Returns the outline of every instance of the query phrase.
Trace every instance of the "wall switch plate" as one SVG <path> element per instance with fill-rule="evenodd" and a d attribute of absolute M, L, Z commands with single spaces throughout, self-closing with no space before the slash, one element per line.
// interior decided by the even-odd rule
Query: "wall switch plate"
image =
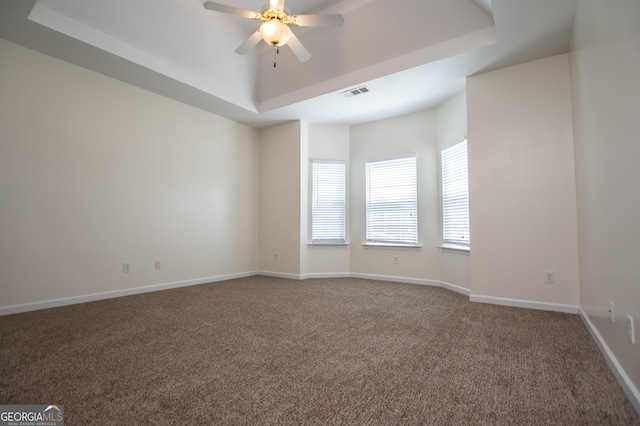
<path fill-rule="evenodd" d="M 614 305 L 613 301 L 609 301 L 609 315 L 612 322 L 616 321 L 615 320 L 614 307 Z"/>
<path fill-rule="evenodd" d="M 124 262 L 123 265 L 123 273 L 130 273 L 131 271 L 131 262 Z"/>
<path fill-rule="evenodd" d="M 161 268 L 161 262 L 158 260 L 156 260 L 154 265 L 155 269 L 156 270 L 160 270 Z"/>
<path fill-rule="evenodd" d="M 627 333 L 629 341 L 633 344 L 635 344 L 635 338 L 634 321 L 632 316 L 630 315 L 626 315 L 627 321 Z"/>
<path fill-rule="evenodd" d="M 394 262 L 392 262 L 396 265 L 400 264 L 399 263 L 399 257 L 397 256 L 395 257 L 394 258 Z"/>
<path fill-rule="evenodd" d="M 278 255 L 279 254 L 275 253 L 273 255 L 273 261 L 278 261 Z"/>

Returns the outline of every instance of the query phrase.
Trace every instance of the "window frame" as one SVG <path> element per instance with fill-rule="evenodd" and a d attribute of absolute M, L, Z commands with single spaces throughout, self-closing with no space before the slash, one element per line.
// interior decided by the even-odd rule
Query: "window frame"
<path fill-rule="evenodd" d="M 420 247 L 419 242 L 418 179 L 418 157 L 416 152 L 405 155 L 368 160 L 365 163 L 365 246 L 388 246 L 411 247 Z M 411 211 L 412 220 L 405 219 L 390 220 L 388 227 L 401 229 L 409 223 L 412 228 L 407 232 L 403 232 L 392 235 L 392 238 L 383 238 L 379 229 L 372 229 L 381 225 L 376 222 L 375 214 L 393 215 L 403 211 L 395 207 L 381 210 L 377 212 L 372 207 L 381 202 L 376 202 L 372 198 L 371 192 L 380 190 L 372 187 L 371 172 L 380 173 L 393 162 L 412 159 L 412 169 L 408 178 L 412 181 L 413 187 L 408 189 L 413 198 L 405 202 L 412 206 L 404 211 Z M 397 185 L 392 188 L 397 192 L 402 189 Z M 386 196 L 383 194 L 379 194 L 374 198 Z M 380 179 L 379 175 L 374 179 Z M 402 200 L 394 200 L 398 203 Z"/>
<path fill-rule="evenodd" d="M 310 202 L 311 200 L 310 241 L 310 245 L 347 245 L 347 228 L 346 224 L 347 206 L 347 166 L 345 160 L 319 160 L 311 160 L 311 193 Z M 317 203 L 318 188 L 317 184 L 318 182 L 316 173 L 317 169 L 316 166 L 320 167 L 329 165 L 333 166 L 338 165 L 342 165 L 342 198 L 338 197 L 334 202 L 342 202 L 342 208 L 338 210 L 342 213 L 341 234 L 340 238 L 340 232 L 323 239 L 320 234 L 316 234 L 316 222 L 318 202 Z"/>
<path fill-rule="evenodd" d="M 468 140 L 466 136 L 453 141 L 440 149 L 441 183 L 441 215 L 442 219 L 441 230 L 442 234 L 443 248 L 449 248 L 469 251 L 471 246 L 470 237 L 470 219 L 468 173 Z M 448 224 L 456 219 L 450 217 L 455 215 L 458 216 L 462 215 L 463 221 L 466 220 L 466 223 L 462 225 L 463 233 L 461 238 L 452 238 L 451 229 L 454 225 L 448 226 Z M 453 190 L 446 188 L 447 183 L 454 179 L 456 175 L 460 176 L 461 172 L 466 185 L 457 189 L 456 197 L 450 195 Z M 464 145 L 464 171 L 461 171 L 460 164 L 444 164 L 447 160 L 446 155 L 447 151 L 454 156 L 449 160 L 460 162 L 460 153 L 453 149 L 461 146 Z M 460 192 L 464 192 L 463 200 L 456 202 L 451 201 L 452 198 L 460 198 Z M 461 187 L 461 183 L 456 181 L 457 185 Z M 451 205 L 451 210 L 446 207 Z"/>

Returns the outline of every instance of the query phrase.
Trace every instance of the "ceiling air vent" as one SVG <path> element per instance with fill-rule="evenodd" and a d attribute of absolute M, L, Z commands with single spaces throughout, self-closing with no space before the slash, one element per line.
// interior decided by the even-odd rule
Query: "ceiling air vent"
<path fill-rule="evenodd" d="M 362 86 L 362 87 L 346 90 L 348 91 L 341 92 L 342 95 L 347 98 L 369 92 L 369 90 L 366 86 Z"/>

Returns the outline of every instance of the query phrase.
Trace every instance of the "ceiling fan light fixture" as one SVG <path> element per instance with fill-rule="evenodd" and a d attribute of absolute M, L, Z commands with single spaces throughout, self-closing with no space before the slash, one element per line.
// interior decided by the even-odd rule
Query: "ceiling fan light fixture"
<path fill-rule="evenodd" d="M 267 44 L 277 47 L 285 45 L 290 39 L 292 32 L 289 26 L 276 19 L 271 19 L 271 20 L 264 22 L 260 27 L 259 31 L 262 38 Z"/>
<path fill-rule="evenodd" d="M 269 2 L 260 13 L 247 10 L 209 0 L 205 0 L 203 4 L 204 8 L 213 11 L 225 13 L 263 22 L 257 30 L 234 51 L 241 55 L 247 54 L 250 50 L 258 44 L 261 38 L 268 44 L 274 47 L 274 67 L 275 65 L 275 57 L 279 52 L 279 47 L 288 44 L 294 54 L 301 63 L 310 60 L 311 55 L 290 29 L 290 25 L 306 27 L 320 27 L 324 26 L 339 27 L 343 25 L 344 19 L 341 14 L 326 14 L 292 15 L 284 8 L 285 0 L 269 0 Z"/>

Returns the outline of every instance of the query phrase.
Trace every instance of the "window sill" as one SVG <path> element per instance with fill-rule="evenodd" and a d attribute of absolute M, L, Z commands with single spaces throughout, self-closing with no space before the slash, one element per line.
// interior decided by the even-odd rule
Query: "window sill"
<path fill-rule="evenodd" d="M 450 244 L 442 244 L 442 245 L 438 247 L 443 251 L 456 253 L 459 254 L 470 254 L 470 247 L 466 246 Z"/>
<path fill-rule="evenodd" d="M 422 249 L 421 245 L 400 244 L 386 243 L 365 243 L 364 242 L 363 247 L 368 248 L 392 248 L 413 249 Z"/>
<path fill-rule="evenodd" d="M 348 247 L 350 243 L 343 242 L 345 243 L 335 242 L 312 242 L 307 244 L 310 247 Z"/>

